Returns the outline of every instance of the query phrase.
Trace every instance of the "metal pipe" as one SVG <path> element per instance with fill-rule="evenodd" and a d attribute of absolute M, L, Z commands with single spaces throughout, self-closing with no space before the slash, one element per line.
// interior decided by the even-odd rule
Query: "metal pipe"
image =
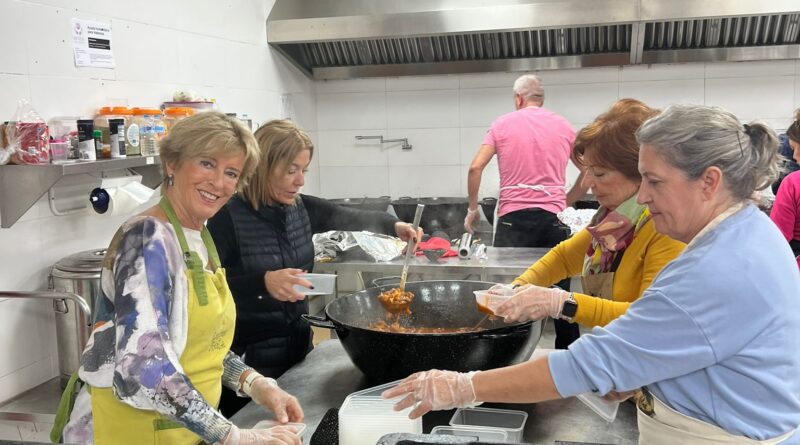
<path fill-rule="evenodd" d="M 409 144 L 407 138 L 389 139 L 384 139 L 383 135 L 377 136 L 360 136 L 358 135 L 354 137 L 357 140 L 378 139 L 381 144 L 385 143 L 396 142 L 402 142 L 403 144 L 401 148 L 405 150 L 410 150 L 413 146 Z"/>
<path fill-rule="evenodd" d="M 37 299 L 47 299 L 55 301 L 62 300 L 72 300 L 81 310 L 86 317 L 91 316 L 91 309 L 84 299 L 80 296 L 74 293 L 47 291 L 34 291 L 30 292 L 24 291 L 0 291 L 0 298 L 7 298 L 24 299 L 28 298 Z"/>

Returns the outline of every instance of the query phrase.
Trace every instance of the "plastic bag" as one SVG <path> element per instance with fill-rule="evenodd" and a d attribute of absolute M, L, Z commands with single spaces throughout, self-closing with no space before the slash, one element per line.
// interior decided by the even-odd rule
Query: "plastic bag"
<path fill-rule="evenodd" d="M 7 133 L 6 128 L 9 123 L 2 123 L 0 126 L 0 165 L 4 165 L 8 163 L 10 159 L 12 151 L 9 146 Z"/>
<path fill-rule="evenodd" d="M 7 124 L 6 128 L 11 156 L 10 162 L 16 164 L 46 164 L 50 162 L 49 147 L 49 134 L 47 125 L 26 99 L 21 99 L 18 103 L 18 107 L 12 120 Z"/>

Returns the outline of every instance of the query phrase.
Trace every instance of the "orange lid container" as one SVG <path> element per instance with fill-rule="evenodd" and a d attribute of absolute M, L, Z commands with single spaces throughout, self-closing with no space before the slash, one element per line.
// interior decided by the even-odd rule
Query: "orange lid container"
<path fill-rule="evenodd" d="M 133 108 L 132 110 L 132 114 L 137 116 L 144 115 L 159 115 L 161 114 L 161 110 L 156 108 Z"/>
<path fill-rule="evenodd" d="M 98 110 L 98 115 L 131 115 L 132 113 L 131 109 L 127 107 L 116 106 L 114 107 L 103 107 Z"/>
<path fill-rule="evenodd" d="M 195 113 L 194 109 L 187 107 L 168 107 L 164 109 L 164 115 L 171 117 L 187 117 L 191 116 Z"/>

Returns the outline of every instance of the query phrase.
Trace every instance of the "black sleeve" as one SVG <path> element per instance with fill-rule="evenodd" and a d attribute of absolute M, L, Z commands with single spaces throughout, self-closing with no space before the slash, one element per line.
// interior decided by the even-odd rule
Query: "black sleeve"
<path fill-rule="evenodd" d="M 238 240 L 235 232 L 231 215 L 226 205 L 218 213 L 208 220 L 207 225 L 219 254 L 222 265 L 226 270 L 226 276 L 228 284 L 232 292 L 237 297 L 237 304 L 241 298 L 255 297 L 266 294 L 264 279 L 264 272 L 245 274 L 238 272 L 243 270 Z"/>
<path fill-rule="evenodd" d="M 332 230 L 353 231 L 363 230 L 396 236 L 394 225 L 400 220 L 386 212 L 363 210 L 337 205 L 325 199 L 307 195 L 301 195 L 305 207 L 308 213 L 313 234 Z"/>

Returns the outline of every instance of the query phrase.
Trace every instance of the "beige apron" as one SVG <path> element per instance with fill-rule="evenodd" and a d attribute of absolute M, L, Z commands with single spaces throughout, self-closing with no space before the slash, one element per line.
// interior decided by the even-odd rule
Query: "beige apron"
<path fill-rule="evenodd" d="M 774 438 L 761 441 L 731 434 L 719 427 L 680 413 L 668 406 L 651 394 L 652 406 L 652 414 L 646 414 L 641 403 L 637 404 L 637 413 L 640 445 L 669 445 L 682 444 L 705 445 L 740 444 L 759 444 L 770 445 L 782 443 L 794 434 L 796 429 Z"/>
<path fill-rule="evenodd" d="M 581 277 L 581 282 L 583 293 L 595 297 L 611 300 L 613 300 L 613 285 L 615 274 L 624 255 L 625 250 L 621 250 L 616 256 L 609 272 L 588 275 L 584 273 Z"/>
<path fill-rule="evenodd" d="M 613 299 L 612 289 L 615 272 L 608 272 L 604 273 L 589 275 L 581 275 L 581 284 L 583 293 L 594 297 L 598 297 L 610 300 Z"/>

